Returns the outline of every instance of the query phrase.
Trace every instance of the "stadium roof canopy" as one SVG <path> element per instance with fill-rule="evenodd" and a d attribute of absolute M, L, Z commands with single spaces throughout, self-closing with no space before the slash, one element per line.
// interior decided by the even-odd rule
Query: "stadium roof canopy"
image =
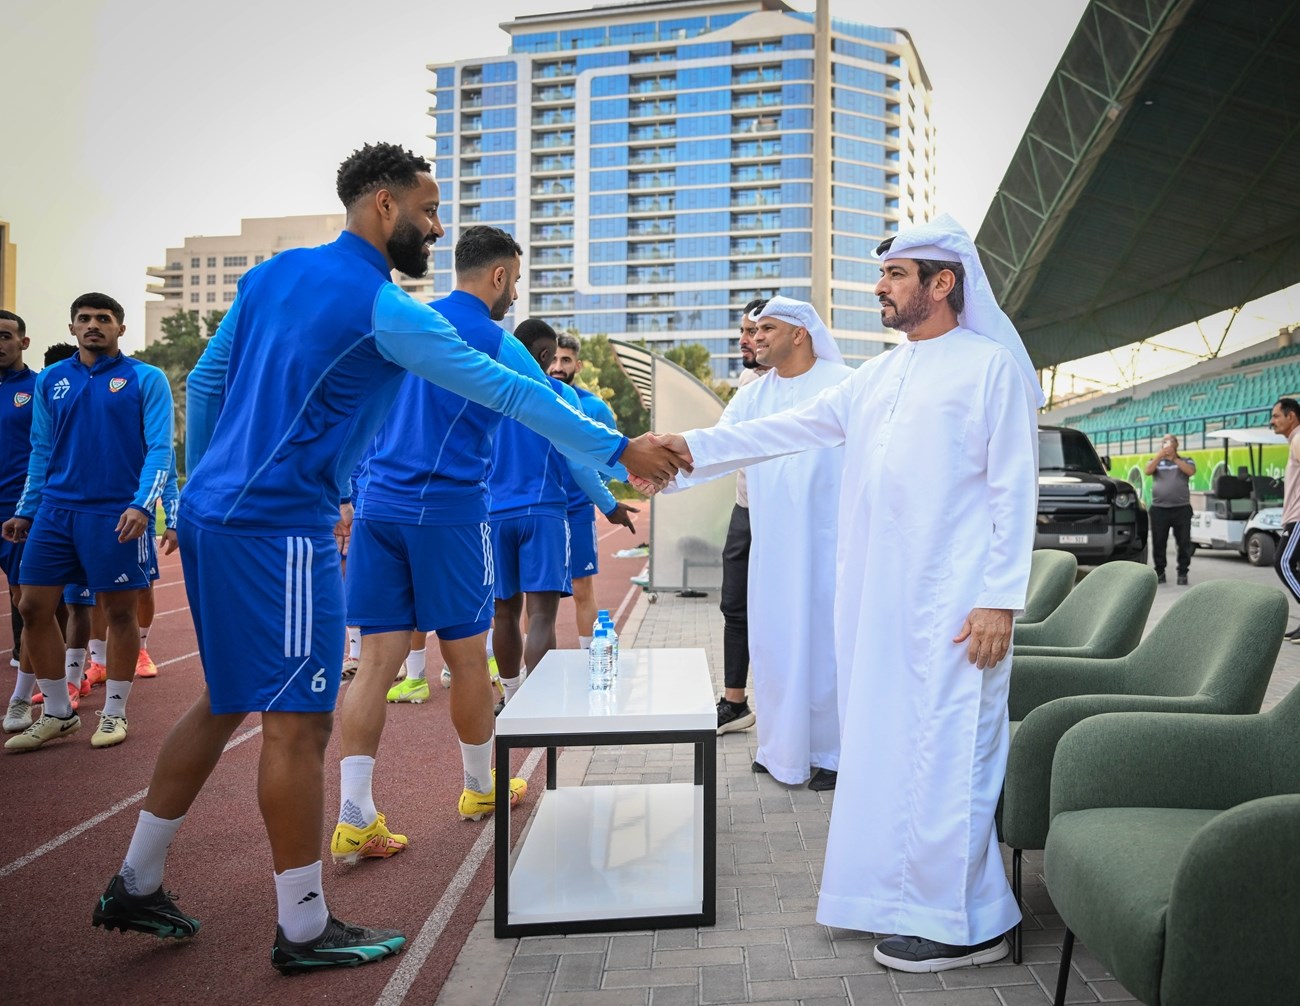
<path fill-rule="evenodd" d="M 993 288 L 1023 336 L 1035 364 L 1041 368 L 1136 342 L 1300 282 L 1300 0 L 1092 0 L 1026 130 L 976 240 Z"/>

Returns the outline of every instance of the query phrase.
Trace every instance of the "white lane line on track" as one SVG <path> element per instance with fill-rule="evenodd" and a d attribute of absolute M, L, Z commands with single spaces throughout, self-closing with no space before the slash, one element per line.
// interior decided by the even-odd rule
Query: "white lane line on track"
<path fill-rule="evenodd" d="M 489 817 L 488 822 L 415 939 L 401 956 L 399 965 L 376 1001 L 376 1006 L 399 1006 L 404 1000 L 424 964 L 460 903 L 469 884 L 493 845 L 495 828 Z M 521 768 L 522 777 L 529 778 L 542 758 L 543 749 L 534 749 Z"/>
<path fill-rule="evenodd" d="M 142 789 L 47 842 L 16 860 L 0 868 L 0 879 L 16 872 L 47 853 L 53 851 L 87 831 L 143 800 L 147 794 L 147 789 Z M 261 733 L 262 728 L 260 724 L 229 740 L 222 753 L 227 752 Z M 162 667 L 197 655 L 197 652 L 170 660 L 158 665 Z"/>
<path fill-rule="evenodd" d="M 617 625 L 622 617 L 626 608 L 643 589 L 634 583 L 625 595 L 616 611 L 614 615 L 614 623 Z"/>

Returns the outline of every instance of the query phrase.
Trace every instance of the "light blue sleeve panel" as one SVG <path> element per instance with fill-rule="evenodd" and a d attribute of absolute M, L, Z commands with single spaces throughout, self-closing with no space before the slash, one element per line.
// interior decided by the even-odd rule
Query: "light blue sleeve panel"
<path fill-rule="evenodd" d="M 170 385 L 163 371 L 151 365 L 142 365 L 137 368 L 140 372 L 143 435 L 146 452 L 136 495 L 129 506 L 153 515 L 172 476 L 174 445 L 174 408 Z"/>
<path fill-rule="evenodd" d="M 579 395 L 580 405 L 585 414 L 594 420 L 613 429 L 617 429 L 617 419 L 607 403 L 597 395 Z M 626 482 L 629 476 L 625 468 L 621 464 L 614 467 L 612 477 Z"/>
<path fill-rule="evenodd" d="M 450 391 L 518 421 L 553 442 L 558 449 L 592 467 L 605 469 L 617 461 L 627 444 L 627 438 L 593 421 L 558 397 L 544 381 L 540 383 L 502 365 L 469 346 L 440 314 L 389 283 L 382 286 L 374 304 L 373 325 L 377 349 L 386 359 Z"/>
<path fill-rule="evenodd" d="M 598 508 L 604 514 L 608 514 L 616 508 L 617 502 L 597 473 L 591 468 L 573 459 L 568 459 L 569 472 L 579 487 Z M 558 392 L 574 409 L 582 411 L 582 404 L 577 393 L 570 387 L 558 381 L 559 387 Z"/>
<path fill-rule="evenodd" d="M 216 332 L 209 341 L 198 362 L 187 378 L 186 405 L 186 441 L 185 445 L 187 472 L 193 472 L 209 446 L 221 409 L 227 372 L 229 367 L 238 317 L 239 296 L 223 318 Z"/>
<path fill-rule="evenodd" d="M 45 379 L 49 372 L 48 368 L 37 375 L 33 393 L 33 412 L 30 436 L 30 452 L 27 476 L 16 510 L 16 516 L 30 520 L 38 509 L 46 480 L 51 447 L 50 414 L 44 389 Z"/>
<path fill-rule="evenodd" d="M 171 452 L 169 476 L 162 493 L 162 502 L 165 528 L 171 530 L 176 529 L 179 506 L 179 497 L 178 480 L 175 450 Z"/>

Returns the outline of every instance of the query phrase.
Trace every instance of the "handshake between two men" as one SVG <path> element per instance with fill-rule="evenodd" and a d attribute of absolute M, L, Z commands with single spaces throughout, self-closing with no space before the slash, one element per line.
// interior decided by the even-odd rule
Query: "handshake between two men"
<path fill-rule="evenodd" d="M 629 441 L 619 460 L 629 472 L 629 482 L 637 492 L 649 497 L 666 487 L 680 471 L 690 474 L 693 469 L 693 459 L 684 437 L 677 434 L 664 434 L 646 433 Z"/>

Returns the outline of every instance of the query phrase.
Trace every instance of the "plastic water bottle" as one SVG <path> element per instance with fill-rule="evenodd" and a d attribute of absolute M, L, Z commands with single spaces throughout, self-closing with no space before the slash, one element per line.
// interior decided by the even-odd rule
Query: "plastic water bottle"
<path fill-rule="evenodd" d="M 604 628 L 598 625 L 593 631 L 593 637 L 589 650 L 589 672 L 590 690 L 595 691 L 605 691 L 611 687 L 611 656 L 609 639 Z"/>
<path fill-rule="evenodd" d="M 619 638 L 612 619 L 606 611 L 598 619 L 599 624 L 605 629 L 610 648 L 611 678 L 617 679 L 619 668 Z"/>

